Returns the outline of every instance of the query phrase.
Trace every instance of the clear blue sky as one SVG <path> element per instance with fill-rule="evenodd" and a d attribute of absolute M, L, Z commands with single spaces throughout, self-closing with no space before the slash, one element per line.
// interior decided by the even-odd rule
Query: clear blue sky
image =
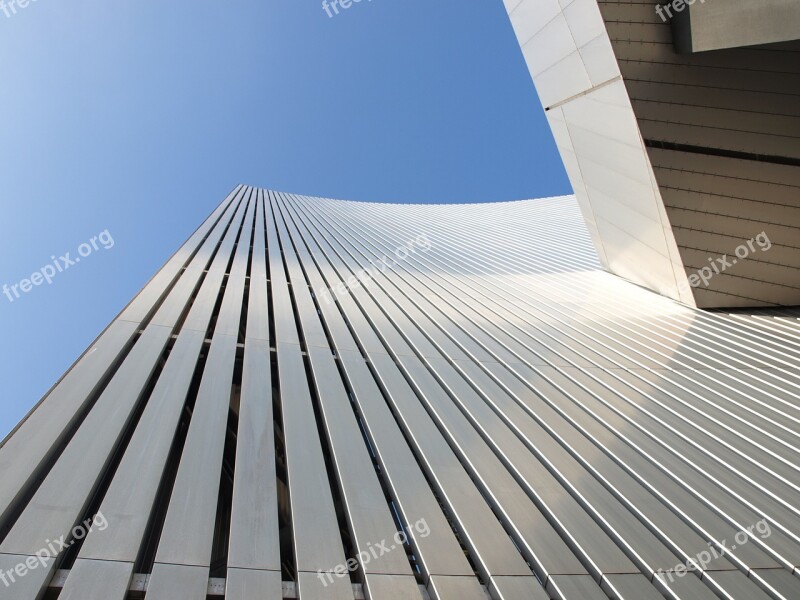
<path fill-rule="evenodd" d="M 8 17 L 0 13 L 0 285 L 17 283 L 59 256 L 108 229 L 115 247 L 97 252 L 11 303 L 0 294 L 0 377 L 2 400 L 1 437 L 18 422 L 237 182 L 318 196 L 392 202 L 462 202 L 510 200 L 572 193 L 501 0 L 470 2 L 451 0 L 366 0 L 329 19 L 318 0 L 137 1 L 37 0 Z"/>

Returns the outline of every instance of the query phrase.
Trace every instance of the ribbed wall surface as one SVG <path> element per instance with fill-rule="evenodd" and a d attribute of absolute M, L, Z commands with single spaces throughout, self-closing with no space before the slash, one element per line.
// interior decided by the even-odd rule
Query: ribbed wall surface
<path fill-rule="evenodd" d="M 95 513 L 106 523 L 53 559 L 0 588 L 0 600 L 34 600 L 42 594 L 69 600 L 278 599 L 520 599 L 785 599 L 800 598 L 800 454 L 800 312 L 733 314 L 698 312 L 602 272 L 573 197 L 498 204 L 454 206 L 384 205 L 308 198 L 240 186 L 205 222 L 0 448 L 0 573 L 6 574 Z M 361 554 L 361 567 L 342 578 L 325 574 Z M 703 568 L 683 575 L 680 565 L 697 557 Z M 407 533 L 407 545 L 395 538 L 398 529 Z"/>
<path fill-rule="evenodd" d="M 655 3 L 638 0 L 599 0 L 601 11 L 654 171 L 688 275 L 707 265 L 708 257 L 733 256 L 736 247 L 764 231 L 774 245 L 768 252 L 758 252 L 693 290 L 698 306 L 797 305 L 800 301 L 800 78 L 800 41 L 759 47 L 730 49 L 689 55 L 674 52 L 671 27 L 655 14 Z"/>

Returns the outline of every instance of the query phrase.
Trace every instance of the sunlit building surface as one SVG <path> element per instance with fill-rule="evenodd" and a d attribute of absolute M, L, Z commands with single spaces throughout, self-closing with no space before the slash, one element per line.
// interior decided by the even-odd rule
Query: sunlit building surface
<path fill-rule="evenodd" d="M 386 205 L 304 197 L 241 186 L 235 189 L 102 334 L 0 447 L 0 600 L 151 600 L 318 600 L 517 600 L 674 599 L 795 600 L 800 597 L 800 312 L 701 312 L 604 271 L 574 196 L 480 205 Z"/>

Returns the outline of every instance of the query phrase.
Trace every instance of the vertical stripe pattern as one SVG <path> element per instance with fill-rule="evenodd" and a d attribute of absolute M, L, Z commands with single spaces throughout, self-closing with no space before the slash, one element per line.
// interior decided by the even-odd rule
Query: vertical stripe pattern
<path fill-rule="evenodd" d="M 478 205 L 389 205 L 322 199 L 238 186 L 0 447 L 0 600 L 36 600 L 46 593 L 64 600 L 123 600 L 143 591 L 147 600 L 187 599 L 497 600 L 672 599 L 793 600 L 800 596 L 800 312 L 792 309 L 727 313 L 693 310 L 602 271 L 573 197 Z"/>

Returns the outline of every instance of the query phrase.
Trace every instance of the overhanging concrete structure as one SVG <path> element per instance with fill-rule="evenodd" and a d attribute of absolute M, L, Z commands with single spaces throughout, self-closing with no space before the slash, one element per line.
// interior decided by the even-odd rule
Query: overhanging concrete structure
<path fill-rule="evenodd" d="M 800 311 L 725 314 L 697 311 L 602 271 L 574 197 L 466 206 L 389 205 L 326 200 L 239 186 L 100 336 L 0 448 L 0 600 L 122 600 L 278 600 L 428 600 L 656 600 L 796 600 L 800 595 Z M 87 536 L 79 527 L 96 516 L 96 525 Z"/>
<path fill-rule="evenodd" d="M 602 264 L 613 273 L 682 302 L 701 307 L 747 307 L 800 305 L 800 41 L 687 55 L 675 52 L 672 25 L 658 16 L 655 3 L 628 0 L 504 0 L 507 9 Z M 712 25 L 694 17 L 696 13 L 727 14 L 724 27 L 712 16 L 718 42 L 699 42 L 696 50 L 722 45 L 744 45 L 776 39 L 800 38 L 795 18 L 784 18 L 799 11 L 798 1 L 764 2 L 710 0 L 690 6 L 697 41 Z M 735 256 L 736 250 L 762 233 L 771 243 L 769 252 L 751 252 L 743 259 Z M 726 267 L 698 285 L 693 276 L 710 267 Z M 769 40 L 763 31 L 778 20 L 783 23 Z M 741 28 L 745 19 L 760 38 L 745 35 Z"/>
<path fill-rule="evenodd" d="M 760 0 L 756 2 L 749 0 L 690 0 L 691 4 L 681 0 L 681 11 L 673 9 L 670 3 L 664 3 L 671 16 L 676 49 L 681 52 L 699 52 L 791 41 L 800 39 L 800 3 L 796 0 Z M 665 9 L 661 8 L 662 15 Z"/>

